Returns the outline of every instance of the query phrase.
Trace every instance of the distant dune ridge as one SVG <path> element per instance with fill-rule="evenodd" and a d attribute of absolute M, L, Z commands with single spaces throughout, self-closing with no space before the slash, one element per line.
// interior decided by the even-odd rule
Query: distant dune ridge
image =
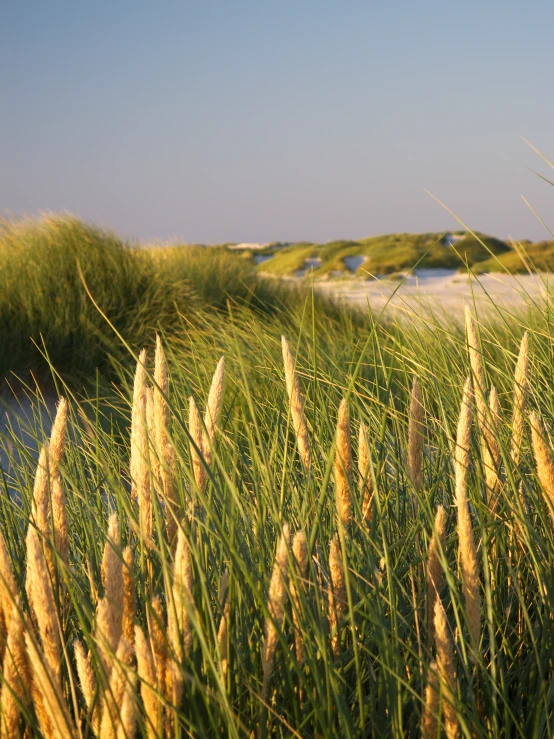
<path fill-rule="evenodd" d="M 466 270 L 468 266 L 476 274 L 499 272 L 515 274 L 554 270 L 554 241 L 532 242 L 526 239 L 519 242 L 506 241 L 478 232 L 455 231 L 455 232 L 402 233 L 385 234 L 353 240 L 337 240 L 323 243 L 309 242 L 257 242 L 225 243 L 218 246 L 239 255 L 263 273 L 274 276 L 323 279 L 352 278 L 370 279 L 404 272 L 413 269 L 435 269 Z"/>
<path fill-rule="evenodd" d="M 135 347 L 142 346 L 154 325 L 178 333 L 182 321 L 196 321 L 222 310 L 227 316 L 229 302 L 275 315 L 303 302 L 303 291 L 310 289 L 312 277 L 318 288 L 318 300 L 336 304 L 324 310 L 335 311 L 337 302 L 373 308 L 419 306 L 422 298 L 436 301 L 440 309 L 460 312 L 460 304 L 475 296 L 474 283 L 468 284 L 467 268 L 480 279 L 480 295 L 490 295 L 507 306 L 541 296 L 548 281 L 542 274 L 554 268 L 554 241 L 509 243 L 483 234 L 451 233 L 393 234 L 324 243 L 229 243 L 211 246 L 180 243 L 149 245 L 123 240 L 116 234 L 80 220 L 68 214 L 49 214 L 21 220 L 0 219 L 0 331 L 4 345 L 0 358 L 0 379 L 12 372 L 51 377 L 49 363 L 67 375 L 89 379 L 100 365 L 107 369 L 111 361 L 124 353 L 116 334 Z"/>
<path fill-rule="evenodd" d="M 464 270 L 469 266 L 475 273 L 500 272 L 521 273 L 535 271 L 548 271 L 554 268 L 554 241 L 530 242 L 508 242 L 480 233 L 455 232 L 450 233 L 389 234 L 354 240 L 339 240 L 326 243 L 299 242 L 288 244 L 238 244 L 231 247 L 256 263 L 261 271 L 277 276 L 302 277 L 310 275 L 317 279 L 346 277 L 369 278 L 393 274 L 417 267 L 431 269 L 453 269 Z"/>

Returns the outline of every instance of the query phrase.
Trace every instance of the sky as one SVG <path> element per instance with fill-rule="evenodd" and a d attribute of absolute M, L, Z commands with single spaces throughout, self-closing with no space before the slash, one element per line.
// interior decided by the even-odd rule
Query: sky
<path fill-rule="evenodd" d="M 554 24 L 554 2 L 502 0 L 429 1 L 317 0 L 164 2 L 111 0 L 79 1 L 0 1 L 2 40 L 0 47 L 0 214 L 16 216 L 66 210 L 131 239 L 211 243 L 309 240 L 324 241 L 393 232 L 446 231 L 460 226 L 435 196 L 470 228 L 501 237 L 541 239 L 550 235 L 522 197 L 554 232 L 554 189 L 531 170 L 554 180 L 554 173 L 522 140 L 522 136 L 554 161 L 551 30 Z"/>

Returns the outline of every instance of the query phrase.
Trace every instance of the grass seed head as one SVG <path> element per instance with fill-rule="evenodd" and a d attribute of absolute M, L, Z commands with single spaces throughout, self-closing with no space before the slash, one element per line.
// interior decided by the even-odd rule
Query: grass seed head
<path fill-rule="evenodd" d="M 533 411 L 530 415 L 530 423 L 533 449 L 536 463 L 537 473 L 540 483 L 547 497 L 549 510 L 554 521 L 554 464 L 544 427 L 538 414 Z"/>
<path fill-rule="evenodd" d="M 70 716 L 68 706 L 63 693 L 59 668 L 54 672 L 46 655 L 42 653 L 34 637 L 30 632 L 26 630 L 25 635 L 26 650 L 29 660 L 33 688 L 36 692 L 33 697 L 36 711 L 38 695 L 42 711 L 38 709 L 37 714 L 43 735 L 57 739 L 70 739 L 78 734 Z"/>
<path fill-rule="evenodd" d="M 217 638 L 219 651 L 221 660 L 222 676 L 224 681 L 226 680 L 228 669 L 228 638 L 230 609 L 230 602 L 228 596 L 225 600 L 223 607 L 223 612 L 219 626 Z"/>
<path fill-rule="evenodd" d="M 474 382 L 479 427 L 482 433 L 486 425 L 487 414 L 485 396 L 486 389 L 485 384 L 485 378 L 479 340 L 476 327 L 475 320 L 469 309 L 466 305 L 465 312 L 465 317 L 466 335 L 473 382 Z"/>
<path fill-rule="evenodd" d="M 55 679 L 59 680 L 61 665 L 61 653 L 60 630 L 51 578 L 43 544 L 37 529 L 30 522 L 26 541 L 27 549 L 27 588 L 41 638 L 42 648 L 48 667 Z"/>
<path fill-rule="evenodd" d="M 456 699 L 457 685 L 452 644 L 445 611 L 440 597 L 435 604 L 435 627 L 436 661 L 444 712 L 444 728 L 448 739 L 456 739 L 459 735 L 459 726 L 456 711 L 454 704 Z"/>
<path fill-rule="evenodd" d="M 301 626 L 300 619 L 301 600 L 300 595 L 304 588 L 303 582 L 306 581 L 308 565 L 308 550 L 307 539 L 304 531 L 298 530 L 293 538 L 292 549 L 295 563 L 297 568 L 296 585 L 293 579 L 290 584 L 291 598 L 293 605 L 293 616 L 295 640 L 295 648 L 297 660 L 299 664 L 303 664 L 304 660 L 304 637 Z"/>
<path fill-rule="evenodd" d="M 60 471 L 60 466 L 62 461 L 66 443 L 68 414 L 68 405 L 65 399 L 61 398 L 58 404 L 56 415 L 51 432 L 50 443 L 48 448 L 53 532 L 53 544 L 62 561 L 67 563 L 69 543 L 69 534 L 65 494 Z"/>
<path fill-rule="evenodd" d="M 86 654 L 83 644 L 78 638 L 74 642 L 74 653 L 77 672 L 82 693 L 88 710 L 91 710 L 96 689 L 96 680 L 91 663 L 90 656 Z"/>
<path fill-rule="evenodd" d="M 136 610 L 136 593 L 133 569 L 133 556 L 131 546 L 129 545 L 123 549 L 123 565 L 122 569 L 123 579 L 123 601 L 122 634 L 131 646 L 133 645 L 134 635 L 134 626 Z"/>
<path fill-rule="evenodd" d="M 278 642 L 278 634 L 282 626 L 287 595 L 289 541 L 290 535 L 289 526 L 285 522 L 278 543 L 269 588 L 267 605 L 269 616 L 265 623 L 265 635 L 263 649 L 263 676 L 262 699 L 267 699 L 270 675 Z"/>
<path fill-rule="evenodd" d="M 344 612 L 346 603 L 346 594 L 345 581 L 342 556 L 338 536 L 335 535 L 330 544 L 329 560 L 330 582 L 330 586 L 328 600 L 328 621 L 331 640 L 332 651 L 335 658 L 338 656 L 340 640 L 339 622 Z"/>
<path fill-rule="evenodd" d="M 467 492 L 467 482 L 470 459 L 471 424 L 471 381 L 469 377 L 465 383 L 458 425 L 455 452 L 455 501 L 457 508 L 459 547 L 467 621 L 474 651 L 477 655 L 480 638 L 481 604 L 479 577 L 479 566 L 471 522 Z"/>
<path fill-rule="evenodd" d="M 136 625 L 134 638 L 137 663 L 137 671 L 140 682 L 140 691 L 145 713 L 146 734 L 149 739 L 155 739 L 162 736 L 162 717 L 161 706 L 157 695 L 158 685 L 153 656 L 149 642 L 141 627 Z"/>
<path fill-rule="evenodd" d="M 490 432 L 486 452 L 484 459 L 485 475 L 489 505 L 491 512 L 495 512 L 498 502 L 498 498 L 500 483 L 500 477 L 501 451 L 499 443 L 500 419 L 500 411 L 497 391 L 493 385 L 489 395 L 489 410 L 490 414 L 489 425 Z"/>
<path fill-rule="evenodd" d="M 50 437 L 49 452 L 51 471 L 57 471 L 62 461 L 65 449 L 67 436 L 68 410 L 68 405 L 66 399 L 62 397 L 59 401 L 54 422 L 52 428 Z"/>
<path fill-rule="evenodd" d="M 308 470 L 311 462 L 311 455 L 308 429 L 304 407 L 304 399 L 301 392 L 298 378 L 296 373 L 294 360 L 286 337 L 282 335 L 281 339 L 283 360 L 285 375 L 286 386 L 290 407 L 291 417 L 296 437 L 298 451 L 305 469 Z"/>
<path fill-rule="evenodd" d="M 3 533 L 0 530 L 0 611 L 3 615 L 7 631 L 9 631 L 11 617 L 14 604 L 19 592 L 13 573 Z"/>
<path fill-rule="evenodd" d="M 370 471 L 370 455 L 367 434 L 367 430 L 364 423 L 360 421 L 358 437 L 358 461 L 359 483 L 359 489 L 362 496 L 362 516 L 367 525 L 370 525 L 373 517 L 373 500 L 372 481 Z"/>
<path fill-rule="evenodd" d="M 0 697 L 1 712 L 0 721 L 0 737 L 19 737 L 20 705 L 29 708 L 29 697 L 31 693 L 31 678 L 24 638 L 24 625 L 20 607 L 20 600 L 18 596 L 13 604 L 8 629 L 6 649 L 2 673 L 3 680 Z"/>
<path fill-rule="evenodd" d="M 132 496 L 138 500 L 139 506 L 139 524 L 141 537 L 147 546 L 151 546 L 153 524 L 152 519 L 152 507 L 149 461 L 148 422 L 148 392 L 145 367 L 147 359 L 146 350 L 141 350 L 135 374 L 132 415 L 130 469 L 132 484 Z"/>
<path fill-rule="evenodd" d="M 194 605 L 192 592 L 193 582 L 192 566 L 189 545 L 183 530 L 179 527 L 175 557 L 173 579 L 173 597 L 178 627 L 184 647 L 185 655 L 189 655 L 192 644 L 192 632 L 190 612 Z"/>
<path fill-rule="evenodd" d="M 352 465 L 351 438 L 350 423 L 347 403 L 343 398 L 339 406 L 336 434 L 336 443 L 334 468 L 337 512 L 339 520 L 345 528 L 349 525 L 351 518 L 351 487 Z"/>
<path fill-rule="evenodd" d="M 428 645 L 430 646 L 434 639 L 434 609 L 436 600 L 439 596 L 439 592 L 443 578 L 443 569 L 440 557 L 441 551 L 444 547 L 446 532 L 446 514 L 443 505 L 438 505 L 434 523 L 434 529 L 429 548 L 427 564 L 427 615 L 428 637 Z"/>
<path fill-rule="evenodd" d="M 420 491 L 422 487 L 423 443 L 423 407 L 421 401 L 421 394 L 420 385 L 417 377 L 413 379 L 409 416 L 408 443 L 409 452 L 408 455 L 408 461 L 409 473 L 411 481 L 416 491 Z"/>
<path fill-rule="evenodd" d="M 225 373 L 225 358 L 221 356 L 213 376 L 209 392 L 204 420 L 205 431 L 203 443 L 203 450 L 208 465 L 212 463 L 212 448 L 215 442 L 216 431 L 217 425 L 221 411 L 223 396 Z"/>
<path fill-rule="evenodd" d="M 133 680 L 133 671 L 129 669 L 131 667 L 134 654 L 134 650 L 128 642 L 122 637 L 112 658 L 110 672 L 109 687 L 104 693 L 99 738 L 113 739 L 124 734 L 124 730 L 122 709 L 129 680 Z M 129 722 L 129 715 L 125 720 Z"/>
<path fill-rule="evenodd" d="M 102 565 L 102 579 L 104 590 L 104 597 L 97 603 L 97 622 L 95 635 L 98 641 L 102 663 L 106 674 L 110 674 L 114 654 L 121 639 L 123 624 L 125 589 L 123 577 L 123 563 L 120 547 L 119 524 L 117 514 L 113 513 L 109 518 L 107 540 L 105 544 Z"/>
<path fill-rule="evenodd" d="M 439 685 L 437 671 L 437 665 L 435 661 L 432 661 L 428 668 L 427 679 L 427 683 L 425 693 L 425 699 L 421 722 L 421 735 L 422 739 L 437 739 L 438 735 L 439 690 Z"/>
<path fill-rule="evenodd" d="M 530 362 L 529 353 L 529 334 L 527 330 L 522 339 L 515 370 L 513 396 L 513 407 L 511 429 L 512 429 L 511 452 L 511 457 L 516 467 L 520 458 L 525 422 L 525 411 L 529 386 L 529 366 Z"/>
<path fill-rule="evenodd" d="M 166 631 L 161 600 L 159 596 L 153 596 L 151 610 L 147 612 L 148 627 L 157 683 L 159 690 L 163 692 L 166 681 L 166 672 L 168 656 Z M 171 696 L 166 696 L 169 701 Z"/>

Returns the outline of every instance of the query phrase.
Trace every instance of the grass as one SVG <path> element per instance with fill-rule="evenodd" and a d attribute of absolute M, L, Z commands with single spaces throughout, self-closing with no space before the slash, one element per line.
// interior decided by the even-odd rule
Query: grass
<path fill-rule="evenodd" d="M 2 339 L 0 358 L 0 378 L 18 376 L 22 382 L 28 382 L 31 375 L 42 383 L 50 377 L 50 365 L 75 385 L 93 382 L 98 370 L 108 379 L 113 376 L 113 366 L 125 357 L 120 344 L 91 300 L 87 290 L 124 340 L 136 349 L 151 340 L 156 330 L 162 327 L 168 332 L 180 330 L 183 317 L 193 322 L 206 312 L 225 311 L 228 299 L 268 314 L 281 310 L 284 301 L 295 304 L 295 289 L 285 290 L 276 283 L 260 279 L 247 260 L 222 248 L 184 247 L 144 249 L 72 217 L 61 215 L 17 222 L 4 220 L 0 224 L 0 332 Z"/>
<path fill-rule="evenodd" d="M 461 322 L 435 313 L 397 323 L 328 303 L 307 292 L 260 280 L 247 259 L 223 249 L 177 247 L 147 252 L 68 217 L 4 225 L 0 253 L 5 292 L 0 297 L 6 364 L 57 371 L 52 384 L 68 402 L 67 430 L 61 410 L 51 433 L 39 391 L 26 390 L 32 402 L 25 435 L 9 422 L 0 435 L 2 465 L 0 575 L 0 720 L 7 735 L 114 736 L 419 736 L 436 662 L 442 689 L 427 719 L 462 737 L 553 736 L 554 562 L 554 456 L 548 432 L 554 427 L 553 364 L 554 323 L 550 296 L 516 312 L 488 310 L 468 342 Z M 515 367 L 525 331 L 531 340 L 520 458 L 513 456 L 514 410 Z M 433 566 L 438 593 L 428 586 L 427 568 L 438 505 L 444 507 L 444 536 L 434 545 Z M 77 381 L 107 370 L 112 384 L 82 399 Z M 475 392 L 469 427 L 457 429 L 467 377 L 473 377 Z M 474 381 L 482 377 L 485 402 L 494 386 L 500 409 L 487 411 Z M 51 363 L 25 346 L 25 333 L 42 339 Z M 51 436 L 48 471 L 41 475 L 36 452 Z M 286 334 L 295 365 L 283 364 L 281 335 Z M 159 348 L 154 362 L 155 332 L 159 332 L 167 364 L 167 385 Z M 437 596 L 443 609 L 432 623 L 426 614 Z M 328 244 L 330 261 L 353 245 Z M 223 355 L 225 383 L 211 378 Z M 141 346 L 149 350 L 145 365 L 135 368 Z M 79 269 L 91 294 L 108 319 L 103 318 L 86 293 Z M 532 441 L 528 412 L 537 413 Z M 362 423 L 367 442 L 357 445 Z M 505 260 L 509 252 L 489 243 Z"/>
<path fill-rule="evenodd" d="M 24 582 L 29 566 L 27 531 L 36 524 L 42 539 L 51 570 L 42 568 L 44 592 L 52 592 L 55 625 L 60 634 L 59 682 L 51 663 L 40 614 L 23 626 L 59 691 L 52 709 L 71 735 L 95 736 L 97 712 L 126 727 L 122 706 L 133 705 L 141 736 L 165 720 L 169 736 L 419 736 L 425 692 L 437 647 L 428 639 L 426 562 L 437 505 L 446 507 L 445 538 L 438 557 L 444 574 L 440 592 L 455 669 L 451 712 L 443 690 L 438 719 L 441 724 L 453 713 L 460 736 L 550 736 L 554 731 L 553 683 L 554 537 L 549 499 L 537 476 L 527 421 L 518 465 L 511 457 L 513 372 L 523 331 L 530 333 L 532 365 L 527 407 L 538 412 L 549 430 L 554 424 L 551 351 L 554 338 L 551 303 L 476 325 L 486 393 L 495 386 L 500 402 L 500 420 L 491 435 L 500 450 L 498 502 L 491 502 L 478 423 L 473 409 L 467 488 L 469 521 L 477 552 L 480 606 L 478 644 L 471 642 L 458 546 L 454 467 L 456 431 L 464 384 L 471 371 L 466 340 L 461 323 L 442 320 L 384 325 L 337 308 L 334 314 L 301 294 L 294 305 L 264 313 L 243 302 L 199 314 L 193 322 L 183 313 L 162 338 L 169 370 L 167 446 L 160 445 L 159 425 L 143 425 L 148 393 L 135 383 L 134 451 L 129 442 L 133 379 L 128 360 L 118 368 L 120 380 L 110 403 L 126 420 L 126 431 L 109 426 L 112 408 L 92 401 L 80 405 L 69 389 L 68 441 L 60 468 L 70 537 L 67 559 L 58 549 L 54 518 L 31 516 L 36 461 L 15 432 L 6 431 L 1 447 L 11 462 L 4 473 L 0 520 L 22 613 L 31 614 Z M 136 601 L 131 617 L 183 693 L 176 699 L 144 664 L 144 643 L 133 633 L 140 666 L 121 640 L 105 645 L 100 630 L 102 607 L 116 604 L 118 587 L 110 589 L 103 559 L 110 515 L 117 512 L 122 544 L 113 537 L 106 551 L 116 553 L 109 570 L 117 580 L 121 548 L 130 545 Z M 285 330 L 294 356 L 310 443 L 310 464 L 307 470 L 299 457 L 285 385 L 280 336 Z M 188 412 L 190 395 L 203 417 L 215 366 L 225 355 L 225 386 L 216 435 L 207 443 L 202 424 L 191 424 Z M 407 465 L 411 386 L 416 375 L 421 387 L 423 438 L 422 486 L 418 488 Z M 301 574 L 285 541 L 287 577 L 275 566 L 284 524 L 307 535 L 307 570 Z M 89 654 L 93 696 L 89 707 L 78 677 L 74 639 L 80 639 Z M 143 445 L 145 427 L 151 438 L 136 499 L 131 494 L 129 459 Z M 358 426 L 363 422 L 367 430 L 370 465 L 361 484 L 356 473 Z M 334 485 L 347 479 L 353 519 L 338 518 Z M 40 713 L 20 690 L 21 721 L 38 732 Z M 346 462 L 344 406 L 348 409 L 353 459 L 352 477 L 341 473 Z M 164 520 L 171 500 L 181 543 L 169 541 Z M 157 458 L 174 481 L 175 495 L 164 493 L 158 481 Z M 366 485 L 374 494 L 371 521 L 362 512 Z M 337 418 L 344 397 L 339 457 L 334 456 Z M 54 513 L 54 482 L 43 494 L 47 511 Z M 45 441 L 38 415 L 31 427 L 38 445 Z M 329 601 L 336 605 L 336 630 L 329 632 Z M 304 661 L 297 661 L 295 633 L 302 637 Z M 152 387 L 154 370 L 151 350 L 145 380 Z M 120 695 L 121 715 L 109 700 L 112 693 Z M 178 628 L 167 626 L 179 611 Z"/>
<path fill-rule="evenodd" d="M 148 343 L 159 328 L 168 333 L 181 330 L 182 317 L 193 323 L 207 313 L 227 311 L 227 301 L 248 306 L 269 316 L 295 311 L 302 301 L 302 289 L 263 278 L 260 272 L 287 276 L 304 267 L 306 259 L 318 257 L 322 263 L 313 270 L 317 279 L 345 270 L 344 257 L 364 256 L 356 275 L 393 274 L 410 267 L 460 267 L 464 259 L 478 273 L 492 268 L 514 272 L 526 271 L 531 263 L 539 269 L 550 266 L 552 244 L 524 245 L 516 252 L 502 242 L 483 236 L 484 246 L 473 236 L 462 237 L 454 247 L 444 247 L 441 234 L 395 235 L 320 244 L 298 243 L 275 251 L 274 256 L 257 269 L 249 252 L 236 253 L 225 247 L 180 246 L 146 249 L 67 215 L 52 215 L 33 220 L 0 222 L 0 330 L 2 337 L 0 376 L 18 384 L 39 381 L 43 385 L 50 377 L 50 365 L 75 387 L 96 382 L 96 372 L 104 380 L 114 379 L 114 368 L 126 355 L 87 293 L 134 350 Z M 333 313 L 337 308 L 319 301 L 319 310 Z"/>

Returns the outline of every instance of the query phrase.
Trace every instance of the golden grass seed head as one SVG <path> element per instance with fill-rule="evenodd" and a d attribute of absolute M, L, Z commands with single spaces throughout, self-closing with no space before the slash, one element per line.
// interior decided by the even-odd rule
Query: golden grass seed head
<path fill-rule="evenodd" d="M 27 549 L 27 589 L 38 626 L 43 650 L 48 667 L 56 679 L 59 679 L 61 667 L 61 648 L 59 624 L 51 578 L 43 545 L 36 528 L 30 522 L 26 541 Z"/>
<path fill-rule="evenodd" d="M 492 385 L 489 395 L 489 408 L 490 416 L 489 425 L 490 433 L 487 441 L 486 452 L 483 459 L 485 470 L 485 478 L 491 512 L 495 511 L 497 506 L 500 481 L 499 477 L 501 460 L 501 451 L 499 442 L 500 420 L 500 410 L 498 396 L 496 388 Z"/>
<path fill-rule="evenodd" d="M 449 633 L 446 615 L 441 599 L 437 598 L 435 605 L 435 629 L 436 659 L 437 669 L 444 706 L 444 728 L 448 739 L 456 739 L 459 735 L 459 725 L 454 704 L 457 690 L 452 641 Z"/>
<path fill-rule="evenodd" d="M 286 336 L 282 336 L 281 341 L 286 387 L 289 400 L 291 417 L 295 433 L 298 451 L 303 464 L 306 470 L 310 469 L 311 457 L 309 435 L 306 417 L 304 407 L 304 402 L 295 368 L 295 365 Z"/>
<path fill-rule="evenodd" d="M 455 502 L 457 507 L 459 548 L 467 619 L 473 648 L 477 654 L 480 639 L 481 601 L 479 579 L 479 567 L 476 548 L 471 523 L 467 493 L 467 478 L 470 459 L 471 415 L 471 380 L 469 377 L 465 384 L 458 425 L 455 453 Z"/>
<path fill-rule="evenodd" d="M 147 358 L 146 350 L 142 350 L 139 355 L 134 381 L 131 427 L 131 442 L 130 469 L 133 498 L 140 498 L 144 493 L 144 489 L 148 484 L 149 479 L 147 458 L 148 453 L 147 418 L 147 388 L 145 367 Z"/>
<path fill-rule="evenodd" d="M 536 464 L 538 478 L 543 489 L 546 494 L 549 505 L 549 511 L 554 521 L 554 464 L 552 457 L 545 430 L 538 413 L 532 412 L 529 419 L 530 424 L 533 450 Z"/>
<path fill-rule="evenodd" d="M 58 670 L 54 672 L 46 655 L 41 652 L 37 643 L 30 631 L 25 631 L 25 637 L 26 649 L 29 660 L 33 688 L 36 692 L 33 697 L 36 710 L 38 696 L 44 712 L 37 710 L 37 716 L 41 725 L 42 733 L 46 736 L 56 739 L 72 739 L 76 734 L 76 729 L 70 716 L 69 710 L 63 693 L 58 666 Z"/>
<path fill-rule="evenodd" d="M 148 626 L 151 646 L 157 683 L 159 689 L 163 691 L 166 681 L 166 673 L 168 657 L 167 638 L 161 599 L 156 595 L 152 600 L 151 609 L 147 613 Z M 167 696 L 168 701 L 171 696 Z"/>
<path fill-rule="evenodd" d="M 431 661 L 427 674 L 427 683 L 425 693 L 425 700 L 423 708 L 421 723 L 421 735 L 422 739 L 437 739 L 438 735 L 439 690 L 439 684 L 437 672 L 437 665 L 435 661 Z"/>
<path fill-rule="evenodd" d="M 12 568 L 3 534 L 0 530 L 0 611 L 3 615 L 7 630 L 9 632 L 10 621 L 14 603 L 18 596 L 19 590 L 14 578 Z"/>
<path fill-rule="evenodd" d="M 364 486 L 371 484 L 371 479 L 369 475 L 369 467 L 370 463 L 369 456 L 369 447 L 367 437 L 367 430 L 363 421 L 359 423 L 358 444 L 358 461 L 359 483 L 360 491 L 364 491 Z"/>
<path fill-rule="evenodd" d="M 529 368 L 530 364 L 529 349 L 529 333 L 527 330 L 522 338 L 514 376 L 513 403 L 512 421 L 511 426 L 512 432 L 511 451 L 511 455 L 514 465 L 518 464 L 520 456 L 525 423 L 525 411 L 529 386 Z"/>
<path fill-rule="evenodd" d="M 31 693 L 31 678 L 24 638 L 24 628 L 19 595 L 13 603 L 9 623 L 5 656 L 2 672 L 2 684 L 0 696 L 1 715 L 0 720 L 0 737 L 14 737 L 19 736 L 20 706 L 29 707 L 29 697 Z"/>
<path fill-rule="evenodd" d="M 155 356 L 154 365 L 154 380 L 163 393 L 167 395 L 169 386 L 167 365 L 161 337 L 157 333 L 156 338 Z"/>
<path fill-rule="evenodd" d="M 217 638 L 219 651 L 221 660 L 222 674 L 223 680 L 226 680 L 228 669 L 228 635 L 230 611 L 230 603 L 227 597 L 223 608 L 223 612 L 219 626 Z"/>
<path fill-rule="evenodd" d="M 370 472 L 370 454 L 366 428 L 364 423 L 360 421 L 358 437 L 358 460 L 359 482 L 359 489 L 362 496 L 362 517 L 366 524 L 370 526 L 373 516 L 373 509 L 374 503 L 373 499 L 372 480 Z"/>
<path fill-rule="evenodd" d="M 58 404 L 56 416 L 52 428 L 48 450 L 53 532 L 53 544 L 62 561 L 67 562 L 69 542 L 69 532 L 67 516 L 65 492 L 63 486 L 60 468 L 66 444 L 68 413 L 68 405 L 65 398 L 61 398 Z"/>
<path fill-rule="evenodd" d="M 88 710 L 91 709 L 96 689 L 96 680 L 91 663 L 90 656 L 86 654 L 85 649 L 82 643 L 79 639 L 75 639 L 73 643 L 76 668 L 82 693 Z"/>
<path fill-rule="evenodd" d="M 484 372 L 480 347 L 475 320 L 468 306 L 465 307 L 465 318 L 466 336 L 471 368 L 474 381 L 476 386 L 476 390 L 478 409 L 478 413 L 484 410 L 483 406 L 484 402 L 485 384 Z"/>
<path fill-rule="evenodd" d="M 265 622 L 265 635 L 263 649 L 263 680 L 262 697 L 266 700 L 270 675 L 278 642 L 278 635 L 283 623 L 287 593 L 288 569 L 288 559 L 290 532 L 288 524 L 284 523 L 277 547 L 276 554 L 269 586 L 267 606 L 270 615 Z"/>
<path fill-rule="evenodd" d="M 331 637 L 331 644 L 333 655 L 336 659 L 339 653 L 340 639 L 340 626 L 339 622 L 344 612 L 346 601 L 346 591 L 342 557 L 341 553 L 339 540 L 336 534 L 330 544 L 329 558 L 330 584 L 328 599 L 328 620 L 329 630 Z"/>
<path fill-rule="evenodd" d="M 222 406 L 225 376 L 225 358 L 222 356 L 219 361 L 213 376 L 209 392 L 204 420 L 207 438 L 204 444 L 204 453 L 206 454 L 215 441 L 216 430 Z M 212 462 L 210 453 L 210 459 L 208 463 Z"/>
<path fill-rule="evenodd" d="M 122 708 L 129 679 L 133 680 L 134 671 L 130 670 L 134 655 L 134 650 L 124 637 L 121 637 L 117 647 L 117 651 L 112 656 L 110 670 L 109 687 L 104 693 L 103 698 L 102 713 L 100 726 L 99 739 L 115 738 L 122 733 L 123 723 Z"/>
<path fill-rule="evenodd" d="M 422 471 L 423 459 L 423 406 L 421 400 L 421 391 L 419 382 L 417 377 L 414 377 L 412 387 L 409 415 L 408 444 L 408 461 L 409 475 L 412 483 L 416 491 L 420 491 L 423 483 Z"/>
<path fill-rule="evenodd" d="M 68 412 L 68 405 L 66 399 L 62 397 L 58 403 L 57 410 L 50 437 L 49 452 L 49 459 L 52 471 L 56 471 L 59 467 L 62 461 L 66 443 L 67 434 Z"/>
<path fill-rule="evenodd" d="M 293 537 L 292 549 L 296 564 L 298 568 L 301 578 L 305 579 L 307 575 L 308 557 L 308 544 L 306 535 L 303 530 L 298 530 Z"/>
<path fill-rule="evenodd" d="M 429 547 L 427 563 L 427 619 L 428 645 L 430 646 L 434 639 L 434 610 L 435 604 L 443 579 L 443 569 L 440 557 L 441 550 L 444 548 L 446 532 L 446 513 L 443 505 L 438 505 L 434 523 L 434 530 Z"/>
<path fill-rule="evenodd" d="M 339 520 L 345 528 L 349 525 L 351 518 L 351 485 L 352 465 L 351 436 L 349 414 L 346 400 L 342 399 L 339 407 L 336 431 L 336 444 L 334 469 L 337 511 Z"/>
<path fill-rule="evenodd" d="M 272 574 L 269 587 L 268 598 L 268 610 L 270 614 L 272 622 L 278 626 L 282 623 L 284 612 L 284 604 L 286 600 L 286 590 L 288 567 L 288 558 L 290 531 L 288 524 L 284 523 L 281 535 L 278 542 Z"/>
<path fill-rule="evenodd" d="M 120 546 L 119 524 L 117 514 L 113 513 L 109 518 L 107 540 L 105 544 L 102 565 L 102 579 L 104 590 L 104 597 L 98 601 L 97 608 L 96 630 L 95 635 L 97 639 L 103 666 L 109 676 L 113 656 L 121 639 L 123 624 L 125 590 L 123 576 L 123 564 Z"/>
<path fill-rule="evenodd" d="M 122 569 L 123 581 L 123 605 L 122 628 L 122 633 L 129 644 L 133 645 L 134 635 L 134 626 L 136 610 L 136 593 L 133 569 L 133 556 L 131 546 L 129 545 L 123 549 L 123 565 Z"/>
<path fill-rule="evenodd" d="M 192 565 L 189 545 L 183 530 L 180 527 L 178 531 L 173 573 L 173 585 L 172 592 L 177 621 L 178 632 L 174 637 L 178 639 L 180 634 L 184 647 L 185 655 L 189 655 L 192 644 L 192 630 L 189 612 L 193 607 L 193 578 Z M 181 653 L 179 646 L 173 642 L 172 646 L 177 654 Z M 170 614 L 174 611 L 170 607 Z"/>
<path fill-rule="evenodd" d="M 152 651 L 148 640 L 141 627 L 136 625 L 134 637 L 138 676 L 140 680 L 140 691 L 145 713 L 145 721 L 147 737 L 153 739 L 162 736 L 161 718 L 162 720 L 161 708 L 157 694 L 158 686 Z"/>

